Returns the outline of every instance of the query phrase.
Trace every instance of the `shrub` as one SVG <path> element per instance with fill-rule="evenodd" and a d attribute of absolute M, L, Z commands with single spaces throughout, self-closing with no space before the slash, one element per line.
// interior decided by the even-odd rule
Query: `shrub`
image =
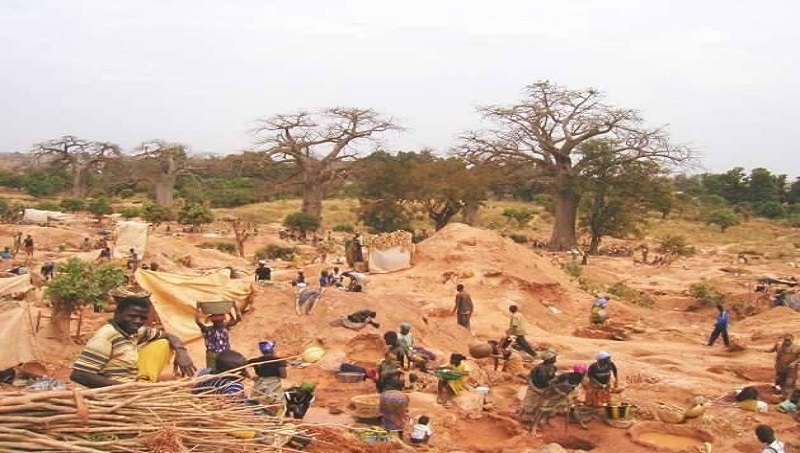
<path fill-rule="evenodd" d="M 66 198 L 62 199 L 59 205 L 64 211 L 73 212 L 81 211 L 85 209 L 85 204 L 84 200 L 75 198 Z"/>
<path fill-rule="evenodd" d="M 632 296 L 635 292 L 634 290 L 622 282 L 616 282 L 608 287 L 607 292 L 614 296 L 622 299 L 626 299 Z"/>
<path fill-rule="evenodd" d="M 151 201 L 146 201 L 142 207 L 142 218 L 148 222 L 158 224 L 164 222 L 170 221 L 174 219 L 174 214 L 172 210 Z"/>
<path fill-rule="evenodd" d="M 689 287 L 689 294 L 702 306 L 713 306 L 723 302 L 723 295 L 705 280 L 700 282 L 691 284 Z"/>
<path fill-rule="evenodd" d="M 66 313 L 72 313 L 82 306 L 90 304 L 103 307 L 108 300 L 108 292 L 126 281 L 126 277 L 122 268 L 112 264 L 106 264 L 98 265 L 75 258 L 71 258 L 57 267 L 57 272 L 45 291 L 46 296 L 50 298 L 55 312 Z"/>
<path fill-rule="evenodd" d="M 771 219 L 775 219 L 783 217 L 786 215 L 786 211 L 784 207 L 780 202 L 776 201 L 769 201 L 754 206 L 754 211 L 757 215 Z"/>
<path fill-rule="evenodd" d="M 258 249 L 254 253 L 256 260 L 271 259 L 279 259 L 287 261 L 291 261 L 298 250 L 296 247 L 285 247 L 274 244 L 270 244 L 266 246 Z"/>
<path fill-rule="evenodd" d="M 510 221 L 516 221 L 518 226 L 521 228 L 528 224 L 532 218 L 535 212 L 533 210 L 526 208 L 506 208 L 501 214 Z"/>
<path fill-rule="evenodd" d="M 527 243 L 529 240 L 528 236 L 523 234 L 515 233 L 509 234 L 509 238 L 516 243 L 521 244 Z"/>
<path fill-rule="evenodd" d="M 133 189 L 129 188 L 130 187 L 127 187 L 120 189 L 117 193 L 118 196 L 123 199 L 128 199 L 133 197 L 134 193 Z"/>
<path fill-rule="evenodd" d="M 637 291 L 622 282 L 616 282 L 608 287 L 607 292 L 612 295 L 620 299 L 639 306 L 651 308 L 654 304 L 654 301 L 650 295 L 644 291 Z"/>
<path fill-rule="evenodd" d="M 581 266 L 578 262 L 574 261 L 569 261 L 571 262 L 563 263 L 561 266 L 564 271 L 573 278 L 579 278 L 581 275 L 583 270 Z"/>
<path fill-rule="evenodd" d="M 213 212 L 205 204 L 193 202 L 188 202 L 182 206 L 178 216 L 178 220 L 181 224 L 196 227 L 213 222 L 214 218 Z"/>
<path fill-rule="evenodd" d="M 120 215 L 124 218 L 129 219 L 142 216 L 142 208 L 135 206 L 128 206 L 123 208 L 119 211 Z"/>
<path fill-rule="evenodd" d="M 688 244 L 688 240 L 682 235 L 667 235 L 660 239 L 658 251 L 675 257 L 689 256 L 693 255 L 696 251 L 694 247 Z"/>
<path fill-rule="evenodd" d="M 302 232 L 314 231 L 320 228 L 320 219 L 314 216 L 301 212 L 294 212 L 294 213 L 287 215 L 284 221 L 284 226 L 290 229 Z"/>
<path fill-rule="evenodd" d="M 40 210 L 49 211 L 59 211 L 60 209 L 60 205 L 55 203 L 56 202 L 48 201 L 43 201 L 39 203 L 38 203 L 35 208 Z"/>
<path fill-rule="evenodd" d="M 786 224 L 791 227 L 794 228 L 800 228 L 800 214 L 793 214 L 786 220 Z"/>
<path fill-rule="evenodd" d="M 227 253 L 233 254 L 237 254 L 237 247 L 235 243 L 228 242 L 224 241 L 205 241 L 197 246 L 203 249 L 215 249 Z"/>
<path fill-rule="evenodd" d="M 732 210 L 728 208 L 722 208 L 711 211 L 706 218 L 706 224 L 709 225 L 713 224 L 720 227 L 721 232 L 725 232 L 729 227 L 738 225 L 742 222 L 742 218 Z"/>
<path fill-rule="evenodd" d="M 353 225 L 347 224 L 339 224 L 333 227 L 333 232 L 339 232 L 354 233 L 355 229 Z"/>
<path fill-rule="evenodd" d="M 4 198 L 0 198 L 0 216 L 5 216 L 8 211 L 10 207 L 8 203 Z"/>
<path fill-rule="evenodd" d="M 113 213 L 113 209 L 106 198 L 102 197 L 91 199 L 88 204 L 87 208 L 89 212 L 97 216 L 101 216 L 111 214 Z"/>

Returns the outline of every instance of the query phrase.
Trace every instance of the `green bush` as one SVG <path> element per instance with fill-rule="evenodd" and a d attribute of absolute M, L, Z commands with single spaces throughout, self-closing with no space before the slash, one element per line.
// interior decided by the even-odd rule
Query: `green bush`
<path fill-rule="evenodd" d="M 758 216 L 765 217 L 771 219 L 777 219 L 786 216 L 786 211 L 784 207 L 780 202 L 776 201 L 769 201 L 767 202 L 758 204 L 754 206 L 754 211 Z"/>
<path fill-rule="evenodd" d="M 793 214 L 786 220 L 786 224 L 791 227 L 794 228 L 800 228 L 800 214 Z"/>
<path fill-rule="evenodd" d="M 233 254 L 237 254 L 237 247 L 235 243 L 228 242 L 224 241 L 205 241 L 197 246 L 203 249 L 215 249 L 227 253 Z"/>
<path fill-rule="evenodd" d="M 634 290 L 622 282 L 616 282 L 608 287 L 607 292 L 612 295 L 622 299 L 626 299 L 630 297 L 635 294 Z"/>
<path fill-rule="evenodd" d="M 134 218 L 142 216 L 142 208 L 137 206 L 129 206 L 122 208 L 119 212 L 122 217 L 128 219 Z"/>
<path fill-rule="evenodd" d="M 214 215 L 210 208 L 203 203 L 187 202 L 182 206 L 178 216 L 178 221 L 184 225 L 191 225 L 194 227 L 198 227 L 204 224 L 208 224 L 214 221 Z"/>
<path fill-rule="evenodd" d="M 689 244 L 687 239 L 681 235 L 667 235 L 660 239 L 658 251 L 675 257 L 691 256 L 696 252 L 695 248 Z"/>
<path fill-rule="evenodd" d="M 25 190 L 28 194 L 37 198 L 45 197 L 54 195 L 67 187 L 67 182 L 65 178 L 59 175 L 45 172 L 36 172 L 27 174 L 22 177 L 22 184 Z"/>
<path fill-rule="evenodd" d="M 728 208 L 719 208 L 709 213 L 705 220 L 707 225 L 713 224 L 720 227 L 721 232 L 725 232 L 730 227 L 741 224 L 742 218 L 732 210 Z"/>
<path fill-rule="evenodd" d="M 622 282 L 616 282 L 607 288 L 608 293 L 620 299 L 636 305 L 649 308 L 654 305 L 654 301 L 648 293 L 644 291 L 637 291 Z"/>
<path fill-rule="evenodd" d="M 0 198 L 0 217 L 6 215 L 10 207 L 8 203 L 4 198 Z"/>
<path fill-rule="evenodd" d="M 169 208 L 164 207 L 152 201 L 146 201 L 142 207 L 142 217 L 145 221 L 156 224 L 169 221 L 174 220 L 174 212 Z"/>
<path fill-rule="evenodd" d="M 574 261 L 569 261 L 569 262 L 561 264 L 562 269 L 569 275 L 573 278 L 579 278 L 581 275 L 583 270 L 581 266 L 578 262 Z"/>
<path fill-rule="evenodd" d="M 333 227 L 333 232 L 339 232 L 354 233 L 355 229 L 353 225 L 347 224 L 339 224 Z"/>
<path fill-rule="evenodd" d="M 714 306 L 723 302 L 723 295 L 705 280 L 700 282 L 691 284 L 689 287 L 689 294 L 702 306 Z"/>
<path fill-rule="evenodd" d="M 64 263 L 57 266 L 57 272 L 45 291 L 45 295 L 50 298 L 54 312 L 67 313 L 73 313 L 81 306 L 90 304 L 102 307 L 108 302 L 108 292 L 126 281 L 126 277 L 122 268 L 112 264 L 106 264 L 98 265 L 75 258 L 70 258 Z"/>
<path fill-rule="evenodd" d="M 51 201 L 43 201 L 35 205 L 35 209 L 37 209 L 47 211 L 58 211 L 60 210 L 60 206 L 56 203 Z"/>
<path fill-rule="evenodd" d="M 89 201 L 87 208 L 89 212 L 97 216 L 108 215 L 113 213 L 113 209 L 106 198 L 102 197 L 98 197 L 100 198 L 95 198 Z"/>
<path fill-rule="evenodd" d="M 274 244 L 270 244 L 265 247 L 257 249 L 254 254 L 256 259 L 260 260 L 269 259 L 273 260 L 278 259 L 288 261 L 292 260 L 293 256 L 299 251 L 296 247 L 285 247 Z"/>
<path fill-rule="evenodd" d="M 59 205 L 64 211 L 73 212 L 81 211 L 85 209 L 85 204 L 84 200 L 75 198 L 66 198 L 62 199 Z"/>
<path fill-rule="evenodd" d="M 320 219 L 314 216 L 301 212 L 294 212 L 294 213 L 287 215 L 283 222 L 284 226 L 292 230 L 300 231 L 304 233 L 308 231 L 316 231 L 320 226 Z"/>
<path fill-rule="evenodd" d="M 127 187 L 120 189 L 117 193 L 118 196 L 123 199 L 128 199 L 133 197 L 134 193 L 133 189 Z"/>
<path fill-rule="evenodd" d="M 506 217 L 510 221 L 516 221 L 518 226 L 521 228 L 528 224 L 533 217 L 535 213 L 533 210 L 526 208 L 507 208 L 502 212 L 502 216 Z"/>
<path fill-rule="evenodd" d="M 524 244 L 528 242 L 530 238 L 526 235 L 517 233 L 513 233 L 508 235 L 509 238 L 516 243 L 520 244 Z"/>

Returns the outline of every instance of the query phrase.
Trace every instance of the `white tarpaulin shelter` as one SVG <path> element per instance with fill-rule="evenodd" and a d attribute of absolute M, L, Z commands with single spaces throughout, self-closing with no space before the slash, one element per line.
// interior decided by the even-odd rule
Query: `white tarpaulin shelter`
<path fill-rule="evenodd" d="M 0 300 L 0 371 L 36 359 L 34 348 L 34 336 L 29 305 L 26 301 L 8 300 Z"/>
<path fill-rule="evenodd" d="M 370 273 L 386 273 L 406 269 L 411 267 L 411 259 L 414 247 L 412 239 L 412 234 L 406 231 L 397 231 L 389 233 L 384 233 L 370 238 L 367 256 L 368 268 Z"/>
<path fill-rule="evenodd" d="M 396 246 L 383 250 L 369 249 L 368 268 L 370 273 L 386 273 L 411 268 L 411 248 L 404 246 Z"/>
<path fill-rule="evenodd" d="M 140 258 L 141 258 L 146 250 L 148 239 L 148 223 L 133 221 L 123 221 L 118 223 L 115 229 L 115 245 L 113 251 L 114 257 L 126 257 L 132 247 Z"/>
<path fill-rule="evenodd" d="M 55 211 L 51 211 L 32 209 L 24 209 L 23 221 L 31 223 L 45 223 L 49 221 L 66 221 L 75 219 L 73 215 Z"/>

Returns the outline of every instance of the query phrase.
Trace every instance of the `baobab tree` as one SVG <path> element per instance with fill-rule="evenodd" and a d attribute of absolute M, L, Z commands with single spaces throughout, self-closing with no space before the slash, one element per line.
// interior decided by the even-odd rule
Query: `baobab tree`
<path fill-rule="evenodd" d="M 156 202 L 163 207 L 171 207 L 174 202 L 174 193 L 178 177 L 183 174 L 192 174 L 189 158 L 185 145 L 178 143 L 172 143 L 160 140 L 153 140 L 139 145 L 138 152 L 134 157 L 141 178 L 149 181 L 153 184 Z"/>
<path fill-rule="evenodd" d="M 345 162 L 355 160 L 361 150 L 356 146 L 362 142 L 373 139 L 383 133 L 399 129 L 390 118 L 385 118 L 372 109 L 348 108 L 331 108 L 316 112 L 301 112 L 293 114 L 281 114 L 259 121 L 260 125 L 255 131 L 256 142 L 267 158 L 280 162 L 291 162 L 303 174 L 303 197 L 302 212 L 321 219 L 322 209 L 322 200 L 329 191 L 339 187 L 346 177 L 347 173 Z"/>
<path fill-rule="evenodd" d="M 46 141 L 34 145 L 32 152 L 37 159 L 46 160 L 48 164 L 66 168 L 70 171 L 72 178 L 71 193 L 73 197 L 80 198 L 86 195 L 88 182 L 87 177 L 93 171 L 101 171 L 105 163 L 110 159 L 121 156 L 120 147 L 112 143 L 86 140 L 70 135 L 65 135 L 60 138 Z"/>
<path fill-rule="evenodd" d="M 492 128 L 480 131 L 470 131 L 463 135 L 459 152 L 470 161 L 492 162 L 510 167 L 517 165 L 532 165 L 554 198 L 555 212 L 550 244 L 551 249 L 564 250 L 576 245 L 576 217 L 581 196 L 580 181 L 583 172 L 592 162 L 592 157 L 581 152 L 581 145 L 592 139 L 604 139 L 613 145 L 612 155 L 620 161 L 646 161 L 661 165 L 686 163 L 693 157 L 690 148 L 672 145 L 664 128 L 645 128 L 638 111 L 614 107 L 604 102 L 604 95 L 595 89 L 573 90 L 545 81 L 534 83 L 526 87 L 527 98 L 516 104 L 505 106 L 492 105 L 478 108 L 484 118 L 494 124 Z"/>

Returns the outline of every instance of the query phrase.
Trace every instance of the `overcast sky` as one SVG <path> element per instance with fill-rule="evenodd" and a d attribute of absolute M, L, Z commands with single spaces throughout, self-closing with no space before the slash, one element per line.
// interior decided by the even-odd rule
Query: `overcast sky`
<path fill-rule="evenodd" d="M 584 0 L 558 1 L 374 1 L 164 0 L 154 1 L 0 0 L 0 151 L 26 150 L 35 142 L 67 134 L 116 142 L 129 149 L 144 140 L 157 138 L 187 143 L 197 152 L 231 153 L 251 147 L 253 120 L 273 114 L 333 106 L 372 107 L 397 119 L 408 130 L 385 143 L 395 149 L 414 150 L 426 146 L 446 152 L 460 131 L 480 126 L 477 105 L 515 102 L 526 84 L 545 79 L 574 88 L 597 87 L 616 105 L 640 110 L 650 125 L 668 124 L 675 141 L 692 145 L 702 154 L 702 165 L 712 171 L 761 166 L 792 175 L 800 174 L 793 166 L 800 151 L 794 134 L 800 124 L 799 5 L 792 1 L 683 0 L 663 1 Z"/>

